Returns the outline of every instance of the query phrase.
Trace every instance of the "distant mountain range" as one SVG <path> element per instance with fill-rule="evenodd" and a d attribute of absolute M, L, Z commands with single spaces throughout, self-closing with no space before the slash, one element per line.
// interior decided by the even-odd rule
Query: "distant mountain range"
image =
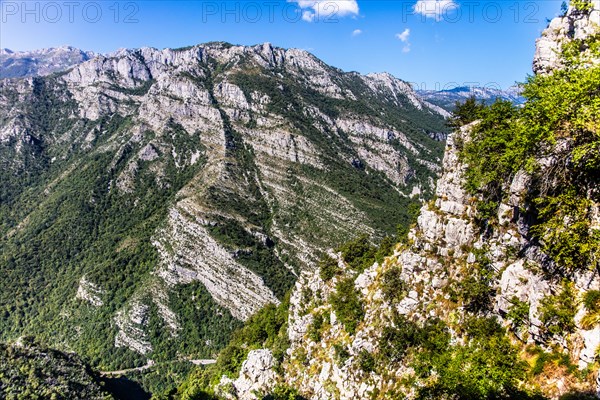
<path fill-rule="evenodd" d="M 510 101 L 517 105 L 523 104 L 525 100 L 521 93 L 521 89 L 517 86 L 510 87 L 506 90 L 502 90 L 493 88 L 489 88 L 462 86 L 451 89 L 439 91 L 431 90 L 417 90 L 417 94 L 430 103 L 434 104 L 452 113 L 457 101 L 463 101 L 472 96 L 478 100 L 483 101 L 487 104 L 494 102 L 498 98 Z"/>
<path fill-rule="evenodd" d="M 99 55 L 91 51 L 86 51 L 69 46 L 63 46 L 56 48 L 41 49 L 32 51 L 15 51 L 8 49 L 0 49 L 0 79 L 36 76 L 45 76 L 55 73 L 64 71 Z M 444 111 L 452 112 L 457 101 L 463 101 L 473 95 L 479 100 L 483 100 L 486 103 L 491 103 L 497 98 L 508 100 L 518 105 L 524 103 L 524 99 L 521 95 L 520 90 L 516 85 L 506 90 L 478 87 L 461 86 L 456 88 L 438 91 L 434 90 L 416 90 L 417 94 L 428 102 L 443 109 L 438 111 L 445 115 Z"/>
<path fill-rule="evenodd" d="M 5 78 L 11 78 L 35 76 L 45 76 L 56 72 L 60 72 L 90 59 L 97 55 L 93 52 L 85 51 L 69 46 L 62 46 L 62 47 L 20 52 L 16 52 L 9 49 L 0 49 L 0 79 Z"/>

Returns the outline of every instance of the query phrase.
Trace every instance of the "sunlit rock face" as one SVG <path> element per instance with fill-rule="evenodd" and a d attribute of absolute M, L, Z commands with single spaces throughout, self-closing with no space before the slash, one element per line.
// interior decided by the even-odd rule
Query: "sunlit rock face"
<path fill-rule="evenodd" d="M 190 315 L 207 323 L 209 313 L 229 333 L 237 321 L 244 321 L 267 303 L 278 303 L 303 271 L 311 270 L 324 250 L 364 233 L 376 239 L 395 232 L 398 224 L 407 224 L 408 206 L 432 195 L 442 156 L 446 112 L 422 100 L 408 84 L 388 74 L 362 75 L 332 68 L 304 50 L 275 48 L 268 43 L 250 47 L 213 43 L 180 49 L 141 48 L 74 60 L 72 65 L 51 76 L 0 80 L 0 160 L 4 169 L 3 182 L 11 185 L 11 212 L 0 224 L 0 235 L 7 244 L 42 235 L 59 236 L 51 228 L 57 218 L 70 227 L 61 229 L 71 236 L 57 247 L 70 253 L 44 271 L 50 290 L 72 300 L 63 307 L 39 311 L 65 331 L 60 343 L 86 345 L 85 334 L 106 336 L 101 342 L 151 358 L 163 342 L 178 343 L 191 335 Z M 31 194 L 23 195 L 22 176 L 40 176 L 32 182 Z M 193 313 L 208 303 L 213 310 L 201 317 Z M 108 314 L 111 319 L 99 332 L 91 332 Z M 183 293 L 193 287 L 196 292 L 185 301 Z M 23 289 L 23 296 L 37 296 L 33 289 Z M 215 343 L 209 333 L 203 343 Z M 27 267 L 18 263 L 12 272 Z M 77 330 L 66 331 L 71 322 Z M 78 259 L 75 267 L 67 261 Z"/>
<path fill-rule="evenodd" d="M 397 246 L 393 255 L 358 274 L 342 261 L 341 254 L 331 254 L 338 260 L 339 274 L 325 282 L 319 272 L 306 272 L 302 274 L 291 295 L 287 333 L 291 344 L 277 380 L 299 390 L 300 394 L 309 399 L 384 399 L 391 395 L 409 399 L 417 397 L 418 388 L 431 383 L 417 379 L 411 354 L 388 368 L 369 369 L 373 364 L 365 364 L 366 354 L 377 358 L 390 343 L 383 339 L 387 328 L 394 327 L 398 320 L 423 326 L 427 321 L 442 320 L 449 329 L 450 345 L 464 345 L 471 340 L 464 332 L 464 321 L 475 314 L 451 297 L 456 283 L 473 275 L 482 256 L 495 275 L 489 283 L 490 303 L 481 315 L 494 319 L 506 328 L 511 342 L 525 352 L 527 348 L 553 349 L 566 355 L 582 371 L 596 363 L 600 342 L 600 325 L 584 321 L 588 311 L 581 300 L 587 292 L 600 290 L 600 277 L 595 270 L 564 271 L 543 250 L 539 242 L 531 238 L 532 217 L 526 196 L 532 184 L 532 176 L 525 170 L 518 171 L 503 187 L 504 197 L 498 208 L 497 223 L 483 227 L 477 220 L 476 204 L 483 199 L 465 190 L 467 166 L 461 160 L 460 151 L 471 140 L 477 121 L 451 134 L 447 141 L 441 175 L 436 184 L 435 199 L 422 207 L 416 225 L 409 233 L 408 241 Z M 534 70 L 545 75 L 562 67 L 556 52 L 566 41 L 584 38 L 597 32 L 598 1 L 595 10 L 585 15 L 572 8 L 562 17 L 554 19 L 537 44 Z M 572 332 L 552 332 L 542 319 L 543 301 L 562 291 L 564 278 L 572 282 L 576 310 Z M 557 399 L 568 393 L 579 392 L 600 394 L 600 381 L 595 372 L 580 381 L 572 380 L 569 373 L 553 368 L 551 374 L 540 374 L 534 381 L 547 398 Z M 353 333 L 341 322 L 331 299 L 339 289 L 338 283 L 346 278 L 352 279 L 364 314 Z M 565 142 L 559 141 L 539 162 L 542 175 L 551 173 L 553 166 L 560 161 Z M 398 273 L 403 287 L 398 286 L 398 298 L 391 301 L 384 294 L 386 275 L 391 271 Z M 515 324 L 513 313 L 515 304 L 520 304 L 524 313 L 522 324 Z M 597 227 L 598 211 L 592 217 Z M 438 377 L 435 371 L 429 378 L 434 380 Z"/>
<path fill-rule="evenodd" d="M 546 74 L 554 70 L 563 66 L 560 59 L 561 48 L 565 44 L 573 40 L 581 40 L 586 38 L 593 34 L 597 34 L 597 30 L 600 25 L 600 1 L 596 0 L 592 0 L 593 9 L 590 13 L 580 11 L 571 6 L 563 17 L 554 18 L 546 29 L 536 43 L 536 51 L 533 63 L 533 69 L 536 74 Z M 598 60 L 589 59 L 591 63 L 597 63 Z"/>
<path fill-rule="evenodd" d="M 95 53 L 81 50 L 68 46 L 46 49 L 31 51 L 17 52 L 7 49 L 0 49 L 0 79 L 5 78 L 16 78 L 36 76 L 44 76 L 64 71 L 74 66 L 91 59 L 95 56 Z"/>

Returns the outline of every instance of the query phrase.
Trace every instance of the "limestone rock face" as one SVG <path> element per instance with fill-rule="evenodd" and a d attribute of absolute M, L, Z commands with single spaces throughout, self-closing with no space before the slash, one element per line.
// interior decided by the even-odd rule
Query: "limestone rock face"
<path fill-rule="evenodd" d="M 261 393 L 268 393 L 268 390 L 275 384 L 277 375 L 274 369 L 276 365 L 273 355 L 270 350 L 264 349 L 250 351 L 247 358 L 242 364 L 239 376 L 235 381 L 225 377 L 221 379 L 218 390 L 224 397 L 229 399 L 252 400 L 259 400 L 262 398 Z"/>
<path fill-rule="evenodd" d="M 288 335 L 291 345 L 282 366 L 283 374 L 277 379 L 298 390 L 307 399 L 363 399 L 384 398 L 391 393 L 402 398 L 416 398 L 415 387 L 426 383 L 418 380 L 409 360 L 400 362 L 392 368 L 370 371 L 363 365 L 364 353 L 377 355 L 385 343 L 380 340 L 386 327 L 393 326 L 398 314 L 418 324 L 433 319 L 441 319 L 450 327 L 467 317 L 468 310 L 451 298 L 453 284 L 471 275 L 482 256 L 495 273 L 490 283 L 491 305 L 485 313 L 499 322 L 510 332 L 516 346 L 539 346 L 544 349 L 559 349 L 583 370 L 597 360 L 600 342 L 600 326 L 596 323 L 585 323 L 586 309 L 581 300 L 587 292 L 600 290 L 600 276 L 597 271 L 562 271 L 532 238 L 530 230 L 532 218 L 526 196 L 533 178 L 524 170 L 517 172 L 504 188 L 503 202 L 498 209 L 498 223 L 484 228 L 476 221 L 478 196 L 464 190 L 466 167 L 459 158 L 461 146 L 471 140 L 471 133 L 478 121 L 451 134 L 447 141 L 441 176 L 437 182 L 434 200 L 423 206 L 415 227 L 410 231 L 408 243 L 398 245 L 392 256 L 358 274 L 349 272 L 339 254 L 333 254 L 339 261 L 340 275 L 325 283 L 317 272 L 301 274 L 290 300 Z M 596 9 L 585 15 L 571 8 L 565 17 L 554 19 L 539 41 L 534 66 L 537 73 L 548 73 L 561 66 L 555 53 L 565 41 L 586 37 L 597 31 L 598 4 L 595 0 Z M 553 332 L 545 325 L 542 310 L 544 300 L 562 291 L 563 277 L 572 282 L 576 311 L 573 332 Z M 351 276 L 365 315 L 351 334 L 339 320 L 329 300 L 339 280 Z M 555 400 L 572 390 L 600 393 L 600 380 L 596 372 L 589 375 L 584 383 L 570 382 L 568 377 L 554 376 L 538 381 L 542 391 Z M 385 299 L 382 281 L 387 271 L 398 271 L 405 286 L 400 297 L 392 301 Z M 551 152 L 538 162 L 543 172 L 550 174 L 566 144 L 559 140 Z M 392 93 L 399 88 L 389 83 L 386 76 L 369 76 L 369 83 L 374 88 L 388 87 Z M 468 341 L 458 329 L 450 328 L 451 343 L 460 344 Z M 518 324 L 509 316 L 517 303 L 526 313 Z M 372 136 L 386 134 L 364 125 L 363 129 Z"/>
<path fill-rule="evenodd" d="M 192 220 L 185 218 L 185 215 L 198 210 L 188 202 L 182 202 L 179 206 L 180 210 L 174 209 L 169 212 L 169 231 L 159 233 L 160 240 L 155 243 L 165 261 L 162 268 L 157 271 L 157 275 L 170 285 L 201 281 L 211 294 L 217 303 L 230 310 L 233 316 L 244 321 L 267 303 L 279 304 L 278 300 L 264 283 L 262 278 L 242 265 L 236 262 L 235 258 L 214 240 L 203 226 Z M 174 255 L 169 254 L 165 247 L 168 242 L 174 247 Z"/>
<path fill-rule="evenodd" d="M 103 291 L 97 287 L 94 283 L 88 281 L 85 276 L 80 279 L 78 290 L 77 291 L 76 298 L 85 301 L 89 302 L 92 306 L 100 307 L 104 304 L 101 298 Z"/>
<path fill-rule="evenodd" d="M 376 238 L 395 230 L 407 206 L 399 211 L 395 205 L 432 194 L 442 155 L 446 113 L 424 102 L 408 84 L 388 74 L 365 76 L 332 68 L 304 50 L 276 48 L 267 43 L 255 46 L 235 46 L 224 43 L 212 43 L 179 49 L 125 49 L 79 62 L 55 76 L 0 80 L 0 179 L 9 190 L 12 214 L 0 222 L 0 236 L 12 250 L 38 233 L 54 237 L 68 255 L 45 267 L 53 276 L 36 269 L 53 290 L 76 300 L 60 316 L 54 308 L 43 318 L 59 321 L 66 315 L 83 331 L 102 325 L 106 342 L 149 357 L 166 338 L 174 343 L 185 338 L 192 326 L 183 314 L 205 315 L 202 324 L 213 318 L 228 329 L 269 303 L 277 304 L 303 271 L 310 270 L 324 251 L 363 232 Z M 15 267 L 0 263 L 0 271 L 30 271 L 23 261 Z M 208 313 L 192 299 L 183 299 L 191 292 L 213 308 Z M 61 344 L 85 337 L 65 330 Z M 110 325 L 98 320 L 114 309 Z M 57 230 L 49 229 L 57 220 L 69 226 Z M 22 181 L 32 185 L 25 196 Z M 37 296 L 32 287 L 26 296 Z M 77 268 L 63 261 L 72 259 Z"/>
<path fill-rule="evenodd" d="M 561 49 L 563 45 L 575 39 L 584 39 L 595 33 L 600 25 L 600 0 L 590 0 L 593 5 L 593 9 L 589 14 L 578 10 L 571 6 L 564 17 L 554 18 L 546 29 L 536 43 L 536 51 L 533 63 L 533 71 L 537 74 L 545 74 L 562 67 L 560 56 Z M 596 63 L 599 60 L 589 60 Z"/>

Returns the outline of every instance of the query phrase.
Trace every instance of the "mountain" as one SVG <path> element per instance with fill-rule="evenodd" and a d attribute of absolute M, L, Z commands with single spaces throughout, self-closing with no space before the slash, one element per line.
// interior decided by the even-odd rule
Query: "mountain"
<path fill-rule="evenodd" d="M 287 303 L 262 310 L 239 331 L 211 369 L 192 374 L 178 391 L 188 400 L 200 389 L 213 391 L 219 398 L 253 400 L 258 398 L 321 399 L 600 399 L 600 290 L 599 147 L 598 132 L 600 65 L 600 2 L 574 2 L 566 14 L 552 21 L 539 40 L 533 68 L 538 72 L 524 87 L 527 100 L 521 108 L 507 101 L 477 108 L 469 105 L 456 109 L 456 116 L 466 123 L 449 136 L 434 199 L 424 204 L 410 233 L 383 257 L 364 240 L 352 241 L 321 258 L 318 271 L 302 273 Z"/>
<path fill-rule="evenodd" d="M 213 43 L 178 49 L 137 48 L 94 58 L 51 76 L 0 80 L 0 335 L 6 341 L 27 334 L 59 349 L 77 352 L 103 371 L 143 365 L 150 359 L 156 362 L 210 358 L 229 341 L 231 332 L 267 303 L 279 303 L 303 271 L 314 270 L 316 262 L 327 249 L 363 233 L 376 241 L 410 224 L 420 201 L 432 195 L 444 144 L 433 139 L 446 133 L 445 120 L 438 108 L 420 99 L 408 84 L 388 74 L 359 75 L 332 68 L 303 50 L 274 48 L 269 44 L 247 47 Z"/>
<path fill-rule="evenodd" d="M 86 51 L 67 46 L 57 48 L 53 48 L 31 51 L 15 52 L 8 49 L 0 49 L 0 79 L 50 75 L 50 74 L 64 71 L 74 66 L 90 59 L 96 55 L 92 52 Z"/>
<path fill-rule="evenodd" d="M 490 104 L 498 99 L 510 101 L 516 105 L 521 105 L 526 101 L 522 94 L 522 90 L 517 85 L 506 90 L 502 90 L 493 88 L 475 87 L 459 87 L 439 91 L 431 90 L 417 90 L 418 95 L 427 101 L 440 107 L 447 111 L 451 112 L 455 109 L 456 102 L 463 102 L 470 97 L 474 97 L 479 101 Z"/>

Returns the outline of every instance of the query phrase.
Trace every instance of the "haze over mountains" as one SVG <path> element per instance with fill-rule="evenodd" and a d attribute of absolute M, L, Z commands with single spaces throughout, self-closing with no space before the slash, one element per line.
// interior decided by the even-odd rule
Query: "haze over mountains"
<path fill-rule="evenodd" d="M 0 49 L 0 79 L 5 78 L 13 78 L 33 76 L 43 76 L 63 71 L 80 63 L 88 60 L 94 57 L 95 53 L 78 49 L 70 46 L 64 46 L 56 48 L 42 49 L 33 51 L 17 52 L 7 49 Z"/>
<path fill-rule="evenodd" d="M 478 101 L 482 101 L 486 104 L 490 104 L 498 99 L 503 100 L 507 100 L 516 105 L 521 105 L 526 101 L 522 95 L 522 91 L 517 85 L 506 90 L 488 87 L 466 86 L 461 86 L 450 89 L 438 90 L 417 90 L 417 93 L 426 100 L 441 107 L 450 112 L 454 110 L 457 102 L 463 102 L 470 97 L 475 97 Z"/>

